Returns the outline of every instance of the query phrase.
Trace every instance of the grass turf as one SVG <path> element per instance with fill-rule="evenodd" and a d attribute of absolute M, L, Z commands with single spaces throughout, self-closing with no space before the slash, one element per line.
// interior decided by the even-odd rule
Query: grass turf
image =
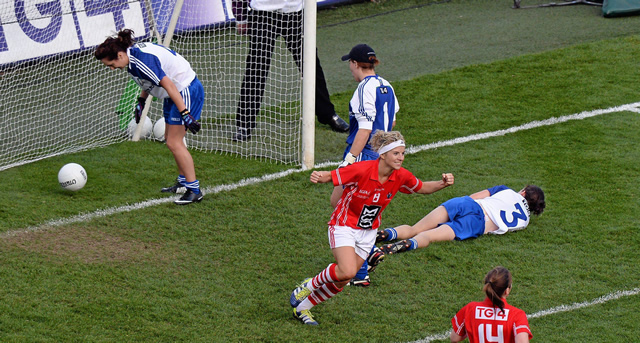
<path fill-rule="evenodd" d="M 465 242 L 449 242 L 387 259 L 372 276 L 374 285 L 367 289 L 351 288 L 313 311 L 321 327 L 306 328 L 291 318 L 287 297 L 297 282 L 321 270 L 332 261 L 326 241 L 330 186 L 309 184 L 307 172 L 294 173 L 274 181 L 209 194 L 200 205 L 181 207 L 168 203 L 60 226 L 38 226 L 50 220 L 152 199 L 173 174 L 173 160 L 164 146 L 155 142 L 125 143 L 81 153 L 57 157 L 3 171 L 0 218 L 2 264 L 0 274 L 5 286 L 0 289 L 0 340 L 4 342 L 113 341 L 191 342 L 202 341 L 411 341 L 447 331 L 452 314 L 468 301 L 481 299 L 481 279 L 490 268 L 501 263 L 514 273 L 514 290 L 509 302 L 532 313 L 638 287 L 638 181 L 638 114 L 625 111 L 407 155 L 405 166 L 423 179 L 435 179 L 442 171 L 454 172 L 457 185 L 428 197 L 400 195 L 382 216 L 386 226 L 415 222 L 444 200 L 498 184 L 516 188 L 526 183 L 537 183 L 546 191 L 548 208 L 527 230 L 499 237 L 488 236 Z M 460 136 L 502 129 L 536 120 L 639 101 L 636 92 L 639 37 L 632 35 L 484 64 L 478 64 L 395 83 L 403 111 L 397 125 L 411 145 L 426 144 Z M 640 332 L 630 323 L 637 322 L 638 296 L 530 320 L 535 340 L 559 342 L 633 340 Z M 281 164 L 251 161 L 195 151 L 194 156 L 202 186 L 210 187 L 292 168 Z M 78 162 L 88 169 L 88 186 L 76 193 L 64 193 L 54 181 L 58 168 L 67 162 Z M 326 144 L 327 159 L 337 160 L 342 148 L 343 135 L 332 134 L 318 140 Z M 351 92 L 335 94 L 336 103 L 346 104 Z M 37 226 L 35 232 L 21 232 L 27 226 Z"/>

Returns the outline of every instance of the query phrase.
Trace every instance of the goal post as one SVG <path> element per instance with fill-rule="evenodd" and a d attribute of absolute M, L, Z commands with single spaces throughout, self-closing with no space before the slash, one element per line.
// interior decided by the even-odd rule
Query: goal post
<path fill-rule="evenodd" d="M 316 0 L 304 0 L 304 34 L 303 57 L 303 97 L 302 101 L 303 105 L 302 118 L 302 168 L 307 169 L 312 169 L 314 165 L 315 153 L 315 96 L 316 74 L 316 13 L 317 11 Z"/>
<path fill-rule="evenodd" d="M 134 132 L 125 125 L 131 119 L 134 106 L 126 89 L 130 79 L 126 72 L 109 70 L 93 57 L 95 47 L 124 27 L 134 29 L 136 41 L 163 42 L 171 35 L 169 47 L 183 56 L 191 63 L 205 89 L 206 97 L 201 119 L 202 129 L 197 135 L 187 134 L 188 148 L 222 154 L 235 154 L 242 157 L 312 167 L 314 162 L 314 131 L 315 123 L 314 96 L 316 1 L 305 0 L 303 15 L 305 46 L 300 33 L 297 44 L 302 50 L 303 61 L 298 61 L 287 47 L 287 37 L 280 35 L 275 39 L 262 87 L 252 91 L 247 101 L 258 111 L 251 116 L 254 121 L 251 139 L 244 141 L 234 139 L 238 129 L 242 87 L 247 71 L 247 57 L 251 52 L 251 36 L 237 31 L 231 1 L 213 0 L 185 0 L 171 31 L 171 16 L 179 0 L 53 0 L 45 6 L 36 1 L 8 1 L 0 3 L 0 90 L 3 94 L 0 111 L 14 114 L 0 125 L 0 170 L 50 157 L 97 148 L 131 139 Z M 161 101 L 150 101 L 147 116 L 154 123 L 163 117 Z M 140 135 L 140 139 L 153 140 L 153 136 Z"/>

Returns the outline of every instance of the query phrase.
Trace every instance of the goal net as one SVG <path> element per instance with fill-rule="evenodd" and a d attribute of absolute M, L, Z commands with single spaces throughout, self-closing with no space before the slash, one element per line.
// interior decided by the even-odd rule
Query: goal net
<path fill-rule="evenodd" d="M 176 0 L 55 0 L 47 2 L 29 0 L 0 2 L 0 110 L 4 119 L 0 125 L 0 170 L 53 156 L 87 150 L 131 139 L 130 121 L 139 90 L 124 71 L 108 69 L 93 57 L 94 48 L 122 28 L 134 29 L 136 41 L 169 43 L 169 47 L 184 56 L 191 64 L 205 88 L 206 98 L 201 120 L 202 130 L 196 135 L 186 134 L 189 148 L 289 163 L 300 163 L 301 113 L 301 73 L 282 36 L 275 37 L 271 58 L 263 85 L 250 85 L 248 96 L 240 97 L 246 72 L 251 35 L 237 33 L 231 1 L 213 0 L 184 0 L 177 21 L 171 22 Z M 250 140 L 235 140 L 239 124 L 246 122 L 246 115 L 238 122 L 238 114 L 251 102 L 258 111 L 250 115 Z M 148 115 L 154 125 L 162 116 L 162 101 L 153 99 Z M 152 133 L 143 139 L 155 139 Z M 263 90 L 263 97 L 256 96 Z"/>

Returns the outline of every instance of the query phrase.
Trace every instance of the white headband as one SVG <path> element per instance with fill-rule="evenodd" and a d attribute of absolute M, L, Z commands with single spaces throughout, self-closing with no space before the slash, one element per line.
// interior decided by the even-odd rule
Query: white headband
<path fill-rule="evenodd" d="M 381 155 L 397 147 L 403 146 L 404 148 L 405 144 L 404 141 L 400 140 L 399 140 L 383 146 L 378 149 L 378 154 Z"/>

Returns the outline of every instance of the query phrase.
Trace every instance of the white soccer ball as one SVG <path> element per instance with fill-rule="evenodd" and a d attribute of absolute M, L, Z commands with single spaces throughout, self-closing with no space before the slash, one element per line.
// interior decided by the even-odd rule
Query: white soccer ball
<path fill-rule="evenodd" d="M 164 141 L 165 140 L 164 136 L 165 132 L 165 122 L 164 118 L 159 118 L 156 122 L 153 127 L 153 134 L 156 140 L 160 141 Z"/>
<path fill-rule="evenodd" d="M 79 190 L 84 187 L 87 181 L 87 174 L 84 168 L 80 165 L 76 163 L 70 163 L 63 166 L 59 171 L 58 176 L 58 180 L 61 187 L 67 190 L 74 191 Z"/>
<path fill-rule="evenodd" d="M 164 118 L 159 118 L 156 122 L 153 127 L 153 134 L 156 140 L 163 142 L 165 141 L 165 137 L 164 136 L 166 127 Z M 188 147 L 187 140 L 186 142 L 186 137 L 187 136 L 183 137 L 183 141 L 186 147 Z"/>
<path fill-rule="evenodd" d="M 145 117 L 140 137 L 143 138 L 149 137 L 152 133 L 153 129 L 153 124 L 150 118 L 149 117 Z M 127 130 L 129 137 L 133 137 L 134 134 L 138 124 L 136 124 L 135 119 L 132 119 L 129 124 Z"/>

